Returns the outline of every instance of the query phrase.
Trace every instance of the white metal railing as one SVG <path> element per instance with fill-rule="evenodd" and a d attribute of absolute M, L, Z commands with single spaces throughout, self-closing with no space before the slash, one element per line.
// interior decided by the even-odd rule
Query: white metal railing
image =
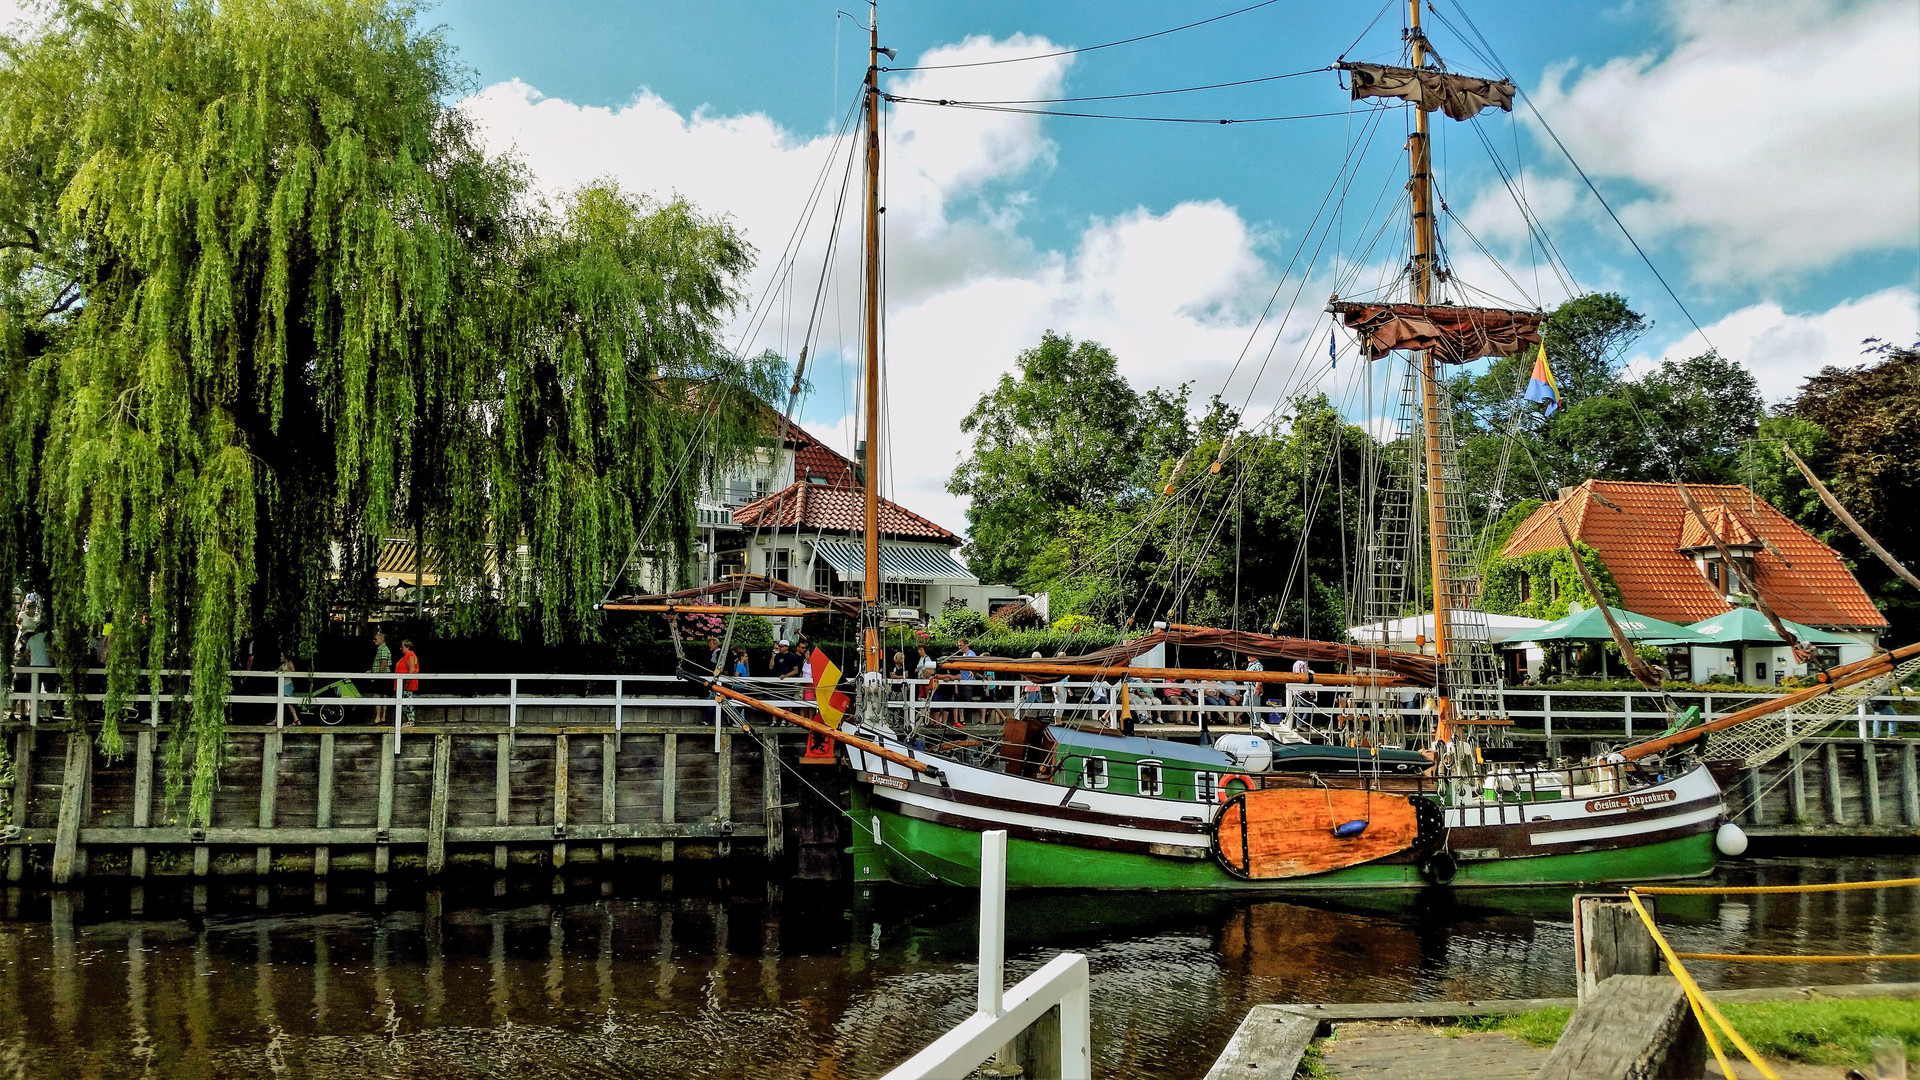
<path fill-rule="evenodd" d="M 1029 684 L 1017 679 L 892 680 L 892 697 L 913 719 L 930 710 L 949 719 L 986 723 L 1005 717 L 1055 720 L 1077 718 L 1117 727 L 1125 718 L 1137 725 L 1196 725 L 1204 718 L 1225 728 L 1294 727 L 1297 721 L 1330 731 L 1360 720 L 1398 716 L 1411 728 L 1430 718 L 1426 701 L 1415 689 L 1389 688 L 1386 702 L 1347 704 L 1349 690 L 1328 684 L 1252 687 L 1222 672 L 1222 679 L 1180 684 L 1130 679 L 1123 699 L 1119 683 L 1081 679 Z M 674 676 L 648 674 L 287 672 L 248 670 L 233 672 L 232 706 L 272 706 L 272 722 L 280 726 L 303 710 L 380 709 L 400 731 L 406 710 L 417 707 L 505 706 L 510 726 L 518 726 L 520 708 L 557 705 L 608 707 L 619 730 L 629 709 L 651 707 L 713 708 L 713 701 Z M 1550 738 L 1561 735 L 1633 738 L 1655 733 L 1669 722 L 1660 697 L 1647 692 L 1518 688 L 1506 691 L 1507 711 L 1519 733 Z M 13 712 L 36 724 L 68 698 L 59 671 L 49 668 L 15 668 L 12 688 Z M 1910 695 L 1885 694 L 1856 703 L 1855 730 L 1860 739 L 1920 730 L 1920 716 L 1893 715 L 1876 710 L 1917 699 Z M 1673 695 L 1682 705 L 1699 704 L 1705 719 L 1783 694 L 1681 691 Z M 173 692 L 149 693 L 148 673 L 142 672 L 132 721 L 157 726 Z M 740 680 L 777 698 L 794 698 L 806 688 L 798 678 Z M 82 702 L 105 701 L 105 671 L 92 668 L 82 674 Z M 407 679 L 421 682 L 419 691 L 403 692 Z M 783 704 L 809 710 L 812 702 L 787 700 Z M 1162 697 L 1170 690 L 1184 695 L 1176 702 Z M 1312 707 L 1301 701 L 1306 692 L 1317 695 Z M 1037 687 L 1039 700 L 1027 700 L 1029 687 Z M 167 671 L 162 678 L 184 677 L 184 672 Z M 1517 708 L 1522 702 L 1538 702 L 1538 708 Z"/>
<path fill-rule="evenodd" d="M 977 1011 L 886 1076 L 883 1080 L 963 1080 L 992 1055 L 1001 1054 L 1003 1063 L 1010 1063 L 1007 1049 L 1016 1036 L 1032 1027 L 1056 1006 L 1059 1010 L 1059 1061 L 1039 1061 L 1039 1075 L 1067 1080 L 1091 1080 L 1090 1017 L 1090 971 L 1085 955 L 1068 953 L 1056 956 L 1039 970 L 1003 993 L 1007 832 L 998 830 L 982 833 Z"/>

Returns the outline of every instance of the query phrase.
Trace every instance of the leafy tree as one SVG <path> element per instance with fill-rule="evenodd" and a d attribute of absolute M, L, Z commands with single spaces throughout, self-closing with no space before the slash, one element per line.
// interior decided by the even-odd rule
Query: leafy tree
<path fill-rule="evenodd" d="M 515 163 L 485 157 L 455 101 L 462 79 L 445 42 L 380 0 L 57 0 L 37 37 L 0 40 L 0 463 L 0 562 L 50 594 L 57 657 L 77 670 L 91 634 L 113 623 L 102 746 L 121 749 L 117 722 L 140 667 L 188 666 L 192 706 L 176 715 L 168 752 L 170 796 L 192 760 L 191 816 L 205 822 L 222 750 L 229 668 L 242 635 L 305 656 L 331 600 L 366 601 L 377 546 L 396 530 L 436 548 L 451 620 L 551 638 L 593 633 L 590 607 L 647 520 L 654 544 L 687 543 L 696 482 L 676 469 L 683 459 L 719 461 L 753 439 L 751 410 L 724 407 L 730 395 L 772 391 L 778 372 L 726 356 L 717 338 L 752 252 L 731 227 L 677 201 L 661 206 L 596 185 L 553 205 L 535 204 Z"/>
<path fill-rule="evenodd" d="M 1154 468 L 1164 456 L 1178 453 L 1190 440 L 1186 390 L 1136 392 L 1119 373 L 1114 353 L 1100 345 L 1047 331 L 1038 345 L 1019 354 L 1013 371 L 1002 375 L 995 388 L 982 396 L 960 426 L 973 438 L 973 448 L 948 481 L 948 491 L 969 498 L 969 566 L 984 579 L 1031 584 L 1030 564 L 1073 511 L 1128 505 L 1151 489 Z"/>
<path fill-rule="evenodd" d="M 1897 347 L 1869 340 L 1868 363 L 1853 367 L 1828 367 L 1805 381 L 1796 400 L 1762 423 L 1754 448 L 1759 493 L 1838 550 L 1891 623 L 1891 639 L 1902 644 L 1920 636 L 1920 597 L 1873 556 L 1825 507 L 1779 448 L 1790 444 L 1875 539 L 1910 568 L 1920 563 L 1920 516 L 1912 509 L 1920 503 L 1920 344 Z"/>

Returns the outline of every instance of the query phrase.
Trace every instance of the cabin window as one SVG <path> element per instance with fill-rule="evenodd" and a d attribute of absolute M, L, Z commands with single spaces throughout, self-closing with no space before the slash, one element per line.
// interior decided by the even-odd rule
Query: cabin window
<path fill-rule="evenodd" d="M 1195 799 L 1202 802 L 1210 803 L 1216 800 L 1218 779 L 1216 774 L 1209 772 L 1194 772 Z"/>
<path fill-rule="evenodd" d="M 1141 795 L 1161 796 L 1163 788 L 1161 763 L 1156 761 L 1143 761 L 1137 764 L 1138 774 L 1138 790 Z"/>
<path fill-rule="evenodd" d="M 1106 759 L 1102 757 L 1089 757 L 1084 759 L 1083 772 L 1082 778 L 1084 787 L 1091 789 L 1105 789 L 1108 785 L 1108 772 Z"/>

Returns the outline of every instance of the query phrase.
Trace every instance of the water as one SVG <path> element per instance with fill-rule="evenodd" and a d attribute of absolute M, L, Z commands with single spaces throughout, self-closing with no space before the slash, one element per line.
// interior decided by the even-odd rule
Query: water
<path fill-rule="evenodd" d="M 130 917 L 127 893 L 95 892 L 75 900 L 11 893 L 0 929 L 0 1077 L 276 1077 L 354 1080 L 375 1078 L 788 1077 L 812 1080 L 877 1076 L 972 1011 L 975 898 L 889 889 L 859 899 L 850 888 L 688 880 L 628 879 L 607 894 L 582 881 L 558 897 L 530 882 L 469 881 L 439 894 L 332 889 L 325 909 L 308 893 L 214 892 L 196 915 L 192 894 L 144 893 L 145 917 Z M 1093 972 L 1095 1065 L 1099 1076 L 1199 1078 L 1250 1006 L 1259 1003 L 1557 996 L 1572 994 L 1569 893 L 1529 892 L 1309 900 L 1111 894 L 1015 895 L 1009 904 L 1009 981 L 1066 949 L 1088 954 Z M 1661 898 L 1661 917 L 1677 947 L 1693 952 L 1920 952 L 1920 889 L 1909 890 L 1721 898 Z M 1727 884 L 1773 884 L 1920 876 L 1920 857 L 1744 860 L 1721 872 Z M 1699 963 L 1694 969 L 1709 986 L 1920 980 L 1920 964 L 1734 966 Z"/>

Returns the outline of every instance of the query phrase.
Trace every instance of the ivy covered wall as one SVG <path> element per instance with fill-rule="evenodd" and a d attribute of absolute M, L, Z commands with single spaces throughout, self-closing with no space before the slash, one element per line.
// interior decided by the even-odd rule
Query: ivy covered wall
<path fill-rule="evenodd" d="M 1595 550 L 1585 543 L 1576 543 L 1576 549 L 1604 596 L 1591 597 L 1564 547 L 1513 557 L 1495 557 L 1486 565 L 1482 589 L 1482 608 L 1491 613 L 1552 620 L 1567 616 L 1570 603 L 1576 600 L 1589 606 L 1600 600 L 1610 606 L 1621 605 L 1622 598 L 1615 579 Z"/>

